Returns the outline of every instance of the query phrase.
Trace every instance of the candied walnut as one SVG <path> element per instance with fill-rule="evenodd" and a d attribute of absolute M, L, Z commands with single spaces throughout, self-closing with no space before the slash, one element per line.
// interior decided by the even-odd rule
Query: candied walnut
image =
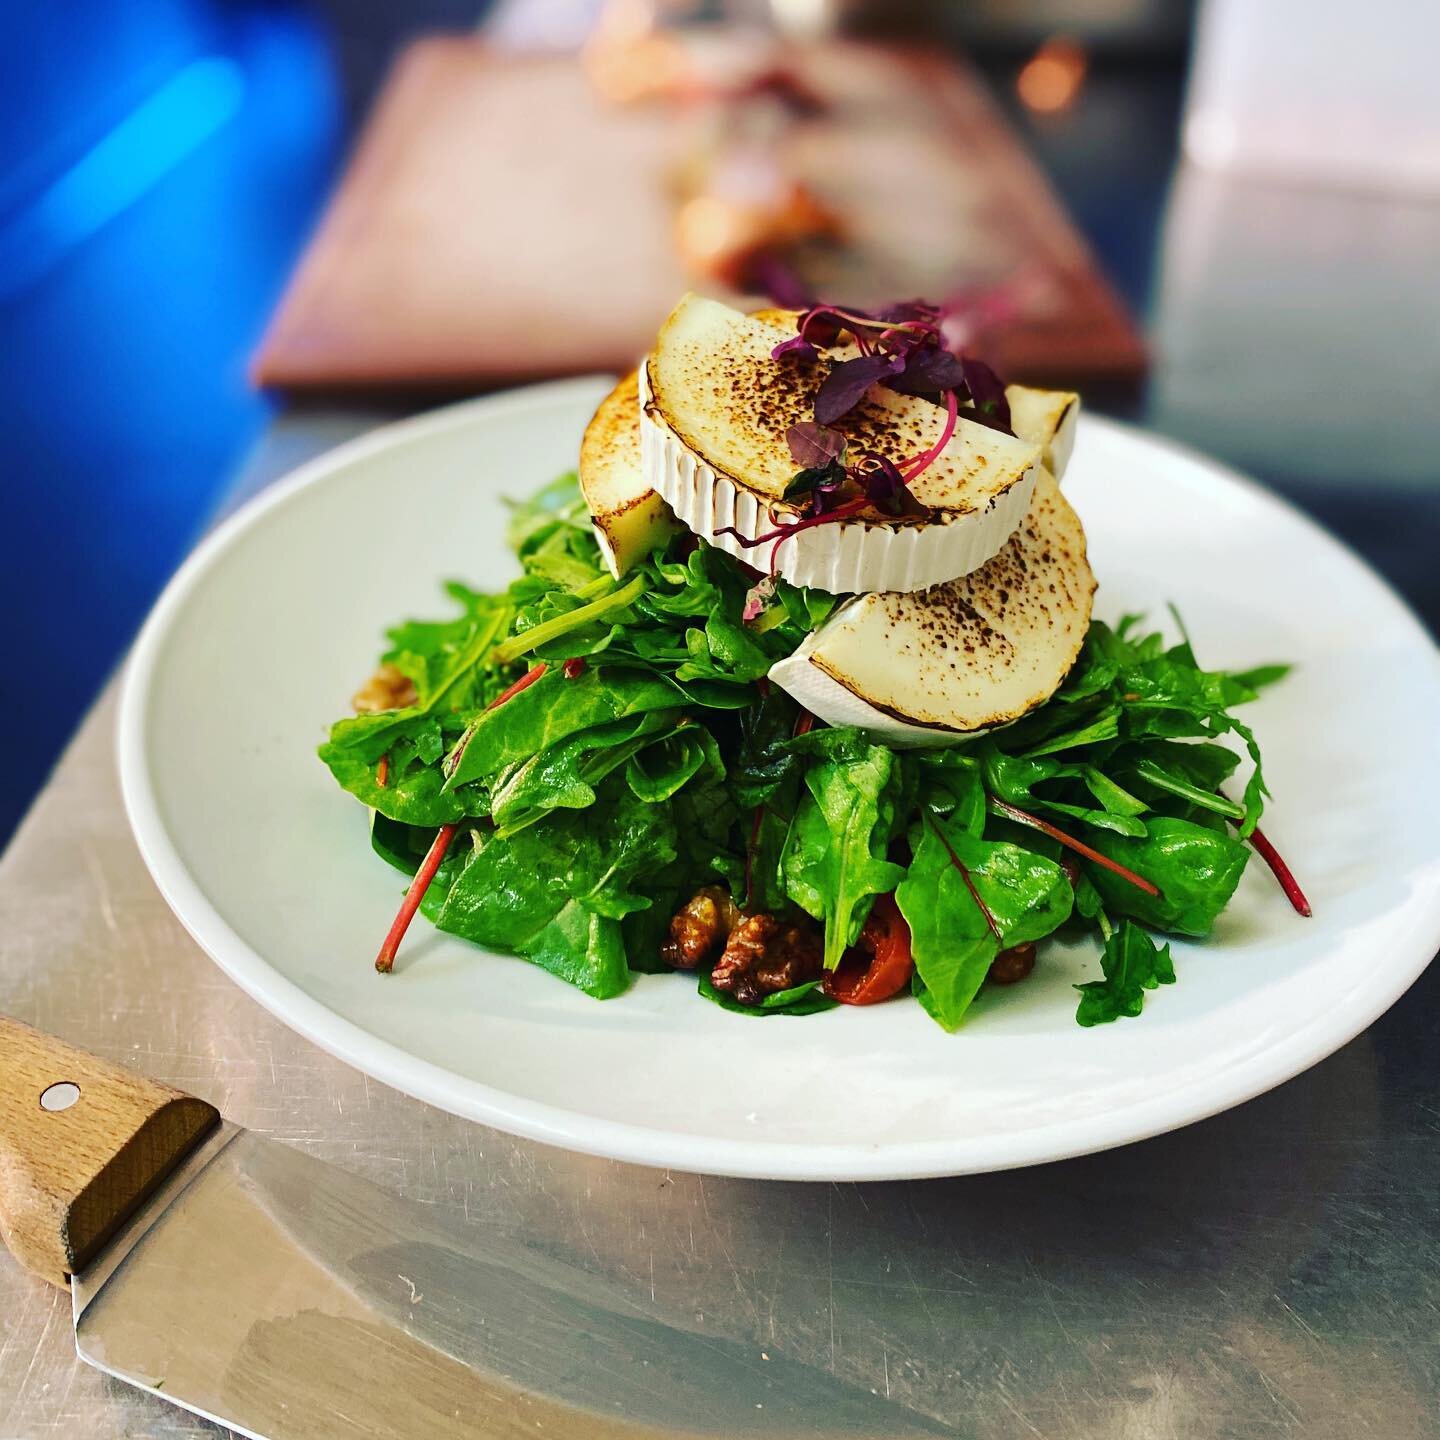
<path fill-rule="evenodd" d="M 352 706 L 359 713 L 370 713 L 407 707 L 416 703 L 418 696 L 414 683 L 395 666 L 389 663 L 380 665 L 374 673 L 352 697 Z"/>
<path fill-rule="evenodd" d="M 744 1005 L 758 1004 L 765 996 L 820 977 L 823 963 L 822 932 L 808 917 L 786 922 L 768 912 L 742 917 L 731 932 L 724 951 L 711 974 L 711 984 Z"/>
<path fill-rule="evenodd" d="M 1014 984 L 1028 977 L 1034 968 L 1036 957 L 1036 945 L 1032 942 L 1002 950 L 993 961 L 987 977 L 993 983 L 1005 985 Z"/>
<path fill-rule="evenodd" d="M 720 950 L 739 919 L 739 912 L 729 894 L 719 886 L 704 886 L 675 914 L 670 923 L 668 939 L 662 943 L 660 954 L 663 961 L 676 969 L 691 970 Z"/>

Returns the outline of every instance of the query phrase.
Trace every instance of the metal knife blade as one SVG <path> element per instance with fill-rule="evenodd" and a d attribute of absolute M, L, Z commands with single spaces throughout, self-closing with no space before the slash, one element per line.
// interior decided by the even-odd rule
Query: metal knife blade
<path fill-rule="evenodd" d="M 227 1123 L 174 1173 L 95 1263 L 72 1279 L 78 1351 L 92 1365 L 257 1440 L 441 1440 L 536 1435 L 611 1440 L 708 1435 L 890 1437 L 953 1435 L 959 1432 L 816 1369 L 653 1316 L 608 1282 L 538 1250 L 400 1199 L 348 1173 Z"/>

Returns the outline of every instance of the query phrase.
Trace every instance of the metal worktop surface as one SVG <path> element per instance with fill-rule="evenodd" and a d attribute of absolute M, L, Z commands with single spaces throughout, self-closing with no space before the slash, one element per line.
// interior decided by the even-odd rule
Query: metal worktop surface
<path fill-rule="evenodd" d="M 1432 968 L 1386 1018 L 1311 1072 L 1231 1113 L 1121 1151 L 1019 1172 L 923 1183 L 808 1185 L 713 1179 L 609 1163 L 510 1138 L 432 1109 L 368 1080 L 285 1029 L 231 984 L 187 937 L 149 880 L 122 814 L 112 752 L 113 686 L 86 723 L 0 867 L 0 1010 L 213 1101 L 230 1117 L 409 1195 L 497 1229 L 521 1231 L 628 1286 L 640 1302 L 738 1339 L 777 1346 L 947 1421 L 978 1440 L 1308 1436 L 1308 1440 L 1419 1440 L 1440 1435 L 1440 1163 L 1436 1031 L 1440 967 Z M 68 1301 L 0 1256 L 0 1440 L 202 1436 L 220 1431 L 80 1365 L 74 1355 Z M 275 430 L 241 485 L 249 490 L 376 418 L 353 411 L 291 418 Z"/>

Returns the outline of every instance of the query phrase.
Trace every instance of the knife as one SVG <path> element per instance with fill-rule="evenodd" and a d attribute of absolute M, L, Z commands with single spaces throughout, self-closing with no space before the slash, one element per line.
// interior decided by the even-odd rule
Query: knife
<path fill-rule="evenodd" d="M 100 1370 L 257 1440 L 496 1440 L 699 1436 L 911 1437 L 958 1434 L 955 1429 L 779 1353 L 714 1337 L 635 1302 L 622 1287 L 533 1247 L 445 1217 L 223 1119 L 208 1103 L 136 1075 L 0 1015 L 0 1234 L 15 1258 L 42 1278 L 71 1290 L 78 1354 Z"/>

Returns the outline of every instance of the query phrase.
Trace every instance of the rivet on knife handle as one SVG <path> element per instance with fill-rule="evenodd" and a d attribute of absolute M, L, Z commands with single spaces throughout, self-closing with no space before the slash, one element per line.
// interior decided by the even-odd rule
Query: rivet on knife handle
<path fill-rule="evenodd" d="M 211 1105 L 164 1085 L 143 1078 L 0 1015 L 0 1236 L 18 1261 L 50 1282 L 64 1287 L 70 1275 L 82 1269 L 143 1200 L 220 1120 Z"/>

